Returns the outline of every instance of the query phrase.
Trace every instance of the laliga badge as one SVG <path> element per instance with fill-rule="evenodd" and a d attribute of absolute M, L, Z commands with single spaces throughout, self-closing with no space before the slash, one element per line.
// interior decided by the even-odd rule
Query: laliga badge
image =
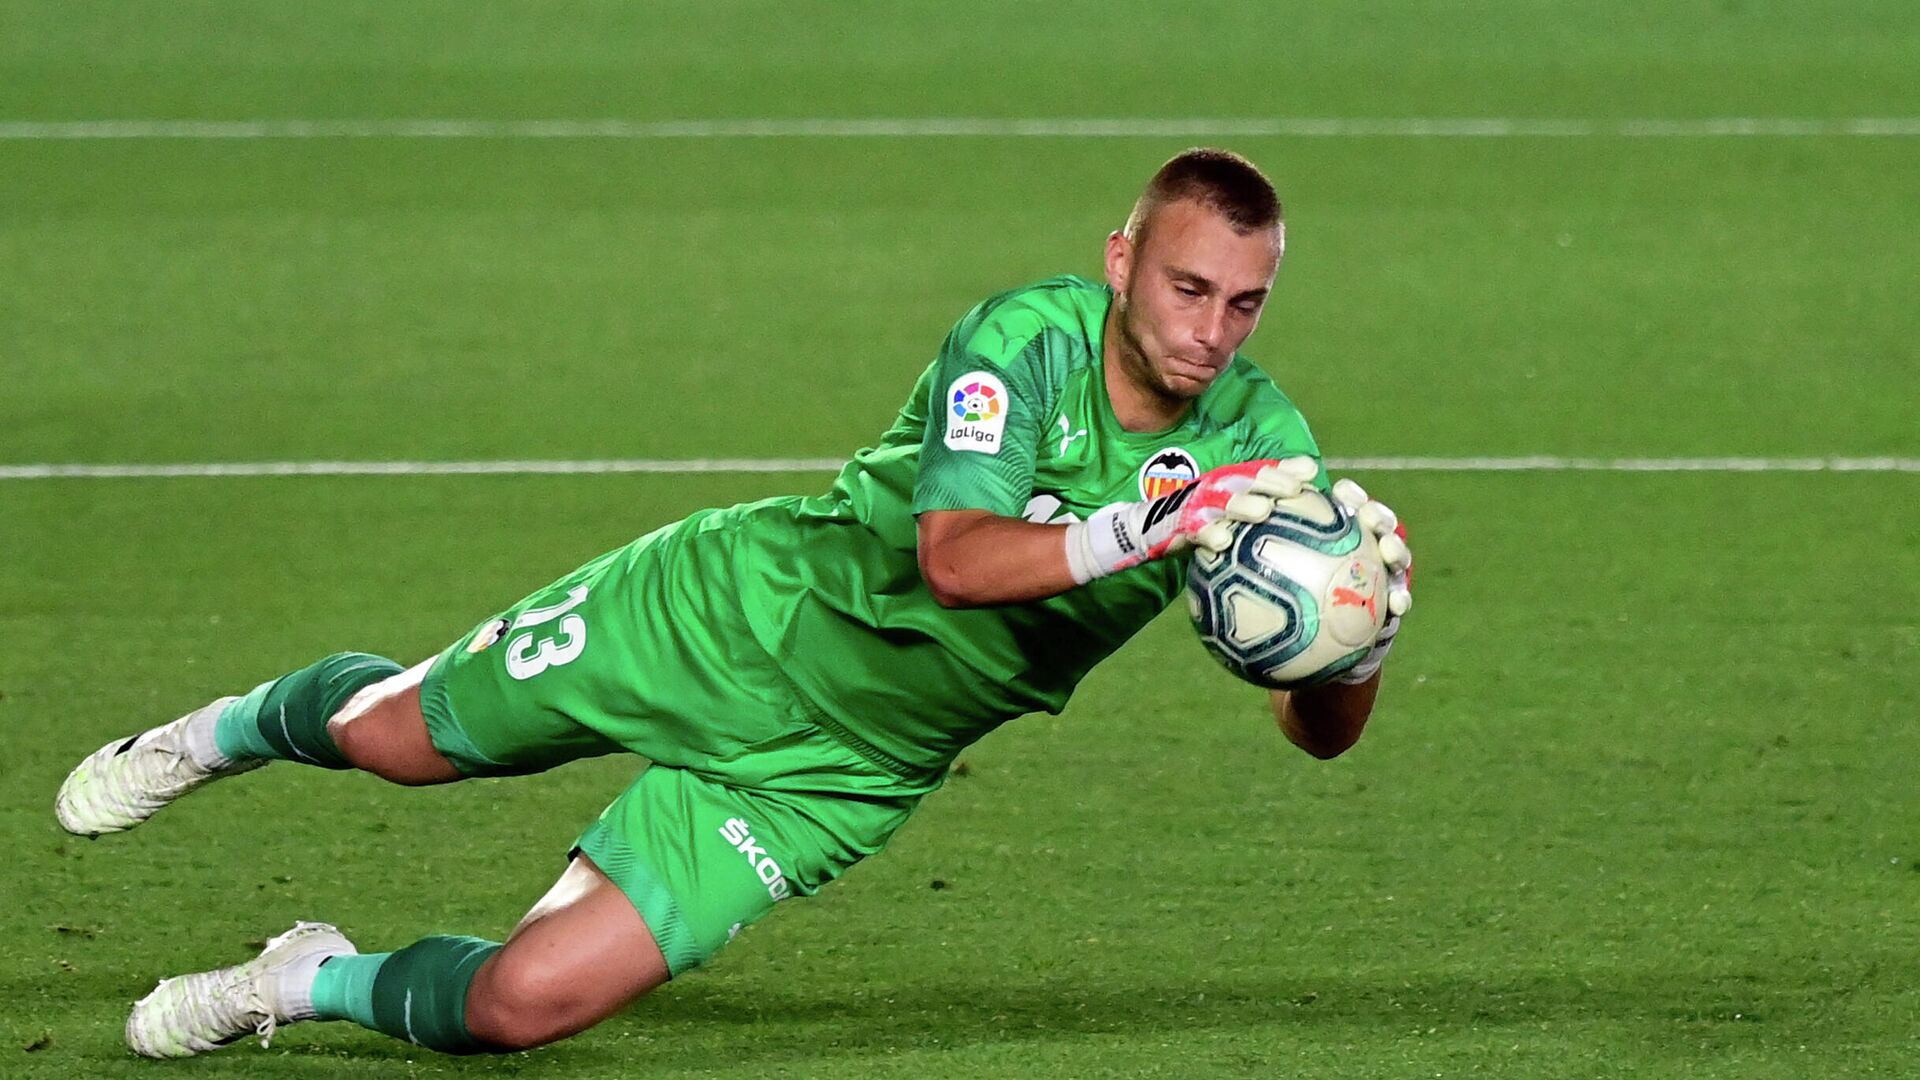
<path fill-rule="evenodd" d="M 948 414 L 945 420 L 945 444 L 949 449 L 995 455 L 999 452 L 1007 416 L 1008 397 L 1004 383 L 990 371 L 973 371 L 962 375 L 949 386 L 947 397 Z"/>
<path fill-rule="evenodd" d="M 511 625 L 509 620 L 503 617 L 493 620 L 477 631 L 466 647 L 466 652 L 476 655 L 500 641 L 506 634 Z"/>

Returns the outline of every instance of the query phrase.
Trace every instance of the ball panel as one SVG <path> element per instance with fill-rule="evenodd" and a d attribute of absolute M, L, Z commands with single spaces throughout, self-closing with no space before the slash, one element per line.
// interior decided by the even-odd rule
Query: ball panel
<path fill-rule="evenodd" d="M 1354 667 L 1367 653 L 1368 649 L 1360 649 L 1339 657 L 1316 669 L 1302 673 L 1298 664 L 1288 668 L 1261 669 L 1251 681 L 1270 688 L 1293 688 L 1317 685 L 1330 681 Z"/>
<path fill-rule="evenodd" d="M 1214 636 L 1245 654 L 1262 653 L 1276 647 L 1284 647 L 1300 637 L 1300 613 L 1295 603 L 1247 579 L 1229 581 L 1216 595 L 1221 608 L 1221 626 Z"/>

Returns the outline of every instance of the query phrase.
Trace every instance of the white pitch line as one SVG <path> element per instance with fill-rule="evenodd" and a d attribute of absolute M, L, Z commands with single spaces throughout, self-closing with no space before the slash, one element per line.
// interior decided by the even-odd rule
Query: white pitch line
<path fill-rule="evenodd" d="M 718 458 L 708 459 L 505 460 L 461 461 L 344 461 L 141 464 L 48 464 L 0 465 L 0 480 L 77 478 L 84 479 L 333 476 L 522 475 L 586 475 L 628 473 L 709 474 L 787 473 L 836 471 L 846 463 L 844 458 Z"/>
<path fill-rule="evenodd" d="M 393 139 L 617 139 L 834 138 L 1095 138 L 1138 137 L 1529 138 L 1911 137 L 1920 136 L 1920 117 L 1857 117 L 1823 118 L 1733 117 L 1684 119 L 1414 118 L 1301 117 L 1057 118 L 1008 119 L 957 117 L 918 118 L 793 118 L 665 120 L 581 119 L 341 119 L 0 121 L 0 141 L 72 140 Z"/>
<path fill-rule="evenodd" d="M 1658 458 L 1609 458 L 1538 455 L 1521 457 L 1373 457 L 1327 458 L 1328 468 L 1358 471 L 1502 472 L 1541 471 L 1798 473 L 1805 472 L 1858 472 L 1881 473 L 1920 472 L 1920 458 L 1878 457 L 1813 457 L 1789 458 L 1727 457 Z"/>
<path fill-rule="evenodd" d="M 665 474 L 748 474 L 833 472 L 846 464 L 841 458 L 713 458 L 697 459 L 510 460 L 480 461 L 341 461 L 147 464 L 36 464 L 0 465 L 0 480 L 202 478 L 316 476 L 579 475 L 638 473 Z M 1757 457 L 1633 458 L 1573 457 L 1538 455 L 1519 457 L 1354 457 L 1326 459 L 1329 468 L 1343 471 L 1721 473 L 1920 473 L 1920 458 L 1882 457 L 1761 458 Z"/>

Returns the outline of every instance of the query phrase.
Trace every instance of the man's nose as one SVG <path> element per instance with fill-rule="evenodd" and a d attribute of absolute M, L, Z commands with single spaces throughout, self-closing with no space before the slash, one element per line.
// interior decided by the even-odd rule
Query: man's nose
<path fill-rule="evenodd" d="M 1210 350 L 1215 349 L 1223 338 L 1226 314 L 1224 305 L 1213 305 L 1209 304 L 1192 330 L 1196 344 Z"/>

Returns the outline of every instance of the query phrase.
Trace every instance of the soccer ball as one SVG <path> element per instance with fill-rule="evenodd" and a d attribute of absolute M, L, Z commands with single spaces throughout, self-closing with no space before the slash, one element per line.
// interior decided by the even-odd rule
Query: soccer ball
<path fill-rule="evenodd" d="M 1318 490 L 1309 489 L 1296 496 L 1275 500 L 1275 510 L 1265 521 L 1230 524 L 1230 542 L 1219 550 L 1199 547 L 1189 567 L 1187 591 L 1190 613 L 1204 647 L 1228 669 L 1247 682 L 1271 688 L 1291 688 L 1326 682 L 1355 666 L 1367 653 L 1387 618 L 1387 572 L 1375 538 L 1345 507 Z"/>

